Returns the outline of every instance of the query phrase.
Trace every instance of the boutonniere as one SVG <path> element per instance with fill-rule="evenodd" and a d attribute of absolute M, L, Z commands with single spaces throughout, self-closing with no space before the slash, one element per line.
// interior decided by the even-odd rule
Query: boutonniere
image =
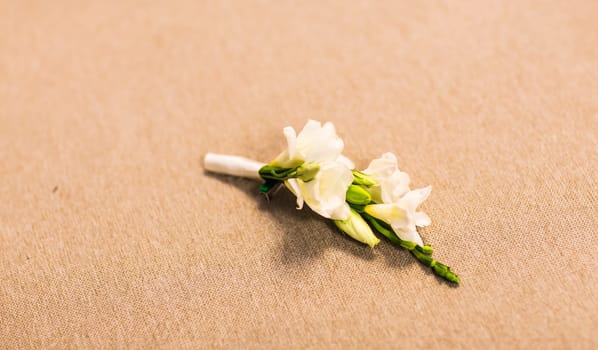
<path fill-rule="evenodd" d="M 383 236 L 392 243 L 411 252 L 416 259 L 429 268 L 437 275 L 451 282 L 458 284 L 459 278 L 448 266 L 437 261 L 432 258 L 433 249 L 430 245 L 426 245 L 416 228 L 430 225 L 432 219 L 425 213 L 416 209 L 430 194 L 431 186 L 418 189 L 410 189 L 410 177 L 398 168 L 396 156 L 391 153 L 385 153 L 380 158 L 372 160 L 367 168 L 360 171 L 355 169 L 354 163 L 342 154 L 344 143 L 337 134 L 333 124 L 328 122 L 323 125 L 310 119 L 298 135 L 292 127 L 283 128 L 283 133 L 286 138 L 287 146 L 274 160 L 266 164 L 242 157 L 209 153 L 205 156 L 204 165 L 206 170 L 223 174 L 259 179 L 264 182 L 258 190 L 267 195 L 276 188 L 285 185 L 296 197 L 297 209 L 302 209 L 306 205 L 322 217 L 333 220 L 340 230 L 356 240 L 373 248 L 381 241 L 374 232 Z"/>

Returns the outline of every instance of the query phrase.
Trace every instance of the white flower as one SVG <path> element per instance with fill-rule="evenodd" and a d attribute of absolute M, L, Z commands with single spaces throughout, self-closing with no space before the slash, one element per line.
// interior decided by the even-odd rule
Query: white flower
<path fill-rule="evenodd" d="M 410 190 L 409 185 L 409 176 L 398 169 L 396 157 L 391 153 L 386 153 L 380 158 L 372 161 L 367 169 L 363 172 L 373 177 L 379 184 L 370 188 L 373 200 L 376 204 L 369 205 L 365 207 L 365 212 L 385 222 L 391 226 L 393 230 L 401 239 L 413 242 L 423 247 L 423 242 L 415 227 L 418 226 L 422 227 L 430 225 L 431 219 L 423 212 L 416 211 L 417 207 L 429 196 L 431 190 L 431 186 L 420 189 Z"/>
<path fill-rule="evenodd" d="M 376 246 L 380 241 L 374 234 L 370 227 L 358 213 L 351 209 L 350 216 L 345 220 L 335 220 L 336 226 L 344 232 L 353 238 L 372 247 Z"/>
<path fill-rule="evenodd" d="M 314 162 L 319 163 L 329 161 L 335 161 L 343 163 L 350 169 L 354 168 L 354 164 L 347 158 L 341 155 L 341 153 L 344 147 L 344 143 L 336 133 L 333 123 L 327 122 L 322 126 L 320 122 L 309 120 L 306 124 L 301 132 L 297 135 L 294 129 L 290 126 L 283 129 L 283 132 L 287 140 L 288 148 L 281 153 L 275 160 L 270 163 L 271 165 L 284 168 L 290 168 L 295 167 L 305 162 Z"/>
<path fill-rule="evenodd" d="M 306 182 L 299 179 L 290 179 L 284 182 L 287 186 L 297 197 L 297 208 L 302 209 L 304 202 L 315 212 L 326 218 L 337 220 L 344 220 L 348 218 L 350 214 L 350 209 L 346 201 L 346 192 L 353 179 L 352 172 L 345 165 L 335 162 L 325 162 L 320 164 L 320 169 L 313 180 Z"/>
<path fill-rule="evenodd" d="M 372 176 L 378 183 L 378 185 L 372 186 L 370 190 L 374 201 L 380 203 L 392 203 L 396 201 L 409 191 L 409 185 L 410 179 L 408 175 L 398 169 L 396 156 L 391 153 L 386 153 L 381 156 L 381 158 L 372 160 L 368 168 L 362 171 L 364 173 Z"/>
<path fill-rule="evenodd" d="M 350 208 L 345 201 L 347 189 L 353 180 L 352 169 L 354 164 L 345 157 L 341 155 L 344 145 L 343 141 L 339 138 L 332 123 L 326 123 L 322 126 L 320 122 L 309 120 L 298 136 L 292 127 L 286 127 L 283 131 L 287 139 L 288 148 L 279 155 L 270 165 L 281 167 L 294 167 L 306 163 L 317 163 L 320 168 L 314 179 L 306 182 L 300 179 L 290 179 L 285 181 L 285 185 L 296 195 L 298 209 L 302 209 L 304 202 L 313 210 L 324 217 L 336 220 L 346 220 L 350 214 Z"/>
<path fill-rule="evenodd" d="M 422 227 L 430 224 L 432 220 L 423 212 L 416 212 L 417 206 L 427 198 L 431 190 L 431 186 L 407 192 L 405 195 L 396 202 L 385 204 L 374 204 L 366 206 L 364 210 L 368 214 L 385 222 L 390 225 L 395 233 L 403 240 L 414 242 L 423 247 L 423 241 L 416 229 L 416 225 Z"/>

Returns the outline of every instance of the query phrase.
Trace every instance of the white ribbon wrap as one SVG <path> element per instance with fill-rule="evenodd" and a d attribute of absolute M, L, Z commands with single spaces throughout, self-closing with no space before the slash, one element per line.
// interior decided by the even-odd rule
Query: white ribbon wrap
<path fill-rule="evenodd" d="M 209 171 L 217 173 L 242 177 L 260 180 L 259 169 L 266 164 L 259 162 L 244 157 L 231 155 L 226 155 L 211 153 L 207 153 L 204 158 L 204 168 Z"/>

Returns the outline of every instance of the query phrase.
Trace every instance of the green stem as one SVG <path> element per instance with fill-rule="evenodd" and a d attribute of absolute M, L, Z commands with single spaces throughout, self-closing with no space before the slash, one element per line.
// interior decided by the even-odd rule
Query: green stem
<path fill-rule="evenodd" d="M 364 212 L 360 214 L 377 230 L 393 243 L 409 251 L 424 265 L 431 268 L 434 273 L 439 276 L 452 283 L 459 284 L 460 281 L 458 276 L 450 270 L 450 267 L 435 260 L 431 256 L 433 250 L 431 246 L 427 245 L 423 246 L 424 247 L 418 245 L 413 242 L 403 240 L 398 237 L 387 224 L 371 216 Z"/>
<path fill-rule="evenodd" d="M 421 263 L 431 268 L 435 274 L 453 283 L 458 284 L 460 283 L 459 277 L 454 273 L 450 270 L 450 267 L 435 260 L 430 256 L 422 253 L 416 249 L 410 251 Z"/>
<path fill-rule="evenodd" d="M 356 204 L 348 203 L 349 207 L 362 215 L 366 214 L 364 212 L 365 205 L 360 205 Z"/>

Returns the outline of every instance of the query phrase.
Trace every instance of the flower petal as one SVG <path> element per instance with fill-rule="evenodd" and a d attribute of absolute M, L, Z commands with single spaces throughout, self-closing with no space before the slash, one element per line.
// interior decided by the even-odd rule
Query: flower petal
<path fill-rule="evenodd" d="M 296 197 L 297 209 L 299 210 L 303 208 L 304 201 L 299 184 L 298 185 L 298 180 L 294 179 L 289 179 L 284 182 L 286 186 Z"/>
<path fill-rule="evenodd" d="M 405 205 L 406 209 L 414 211 L 421 203 L 427 199 L 432 189 L 431 185 L 423 188 L 410 191 L 401 198 L 401 202 Z"/>
<path fill-rule="evenodd" d="M 295 130 L 291 126 L 283 128 L 283 133 L 287 141 L 287 148 L 276 157 L 270 164 L 274 166 L 285 168 L 292 168 L 301 165 L 304 161 L 304 157 L 297 149 L 297 138 Z"/>
<path fill-rule="evenodd" d="M 388 152 L 383 154 L 380 158 L 372 160 L 367 168 L 362 173 L 370 174 L 376 176 L 383 177 L 387 177 L 397 170 L 397 161 L 396 156 L 392 153 Z"/>
<path fill-rule="evenodd" d="M 376 246 L 380 241 L 374 234 L 372 230 L 362 217 L 355 211 L 351 210 L 350 215 L 347 219 L 343 220 L 335 220 L 335 224 L 344 232 L 353 238 L 372 247 Z"/>
<path fill-rule="evenodd" d="M 337 220 L 346 220 L 350 214 L 350 209 L 347 203 L 345 202 L 347 189 L 353 180 L 352 172 L 348 168 L 341 164 L 334 162 L 325 162 L 320 165 L 320 170 L 314 179 L 308 182 L 297 179 L 296 181 L 306 203 L 312 210 L 325 217 Z"/>
<path fill-rule="evenodd" d="M 305 161 L 313 162 L 336 161 L 338 157 L 341 153 L 344 147 L 344 143 L 337 135 L 333 124 L 329 122 L 322 127 L 320 122 L 309 120 L 297 137 L 297 148 L 304 157 Z"/>
<path fill-rule="evenodd" d="M 393 226 L 393 229 L 397 235 L 397 236 L 403 240 L 413 242 L 420 246 L 423 246 L 424 244 L 422 239 L 418 232 L 415 230 L 399 229 L 395 229 Z"/>
<path fill-rule="evenodd" d="M 352 161 L 347 157 L 341 154 L 337 157 L 336 161 L 344 165 L 349 169 L 355 169 L 355 165 L 353 161 Z"/>
<path fill-rule="evenodd" d="M 372 161 L 368 167 L 363 172 L 372 176 L 379 183 L 379 187 L 373 189 L 372 195 L 375 202 L 392 203 L 397 202 L 403 195 L 409 191 L 410 178 L 406 173 L 402 172 L 398 169 L 396 156 L 389 152 L 384 154 L 379 158 Z"/>
<path fill-rule="evenodd" d="M 394 227 L 404 227 L 408 222 L 407 212 L 395 204 L 373 204 L 371 205 L 367 205 L 364 210 L 368 214 L 380 220 L 381 220 Z"/>
<path fill-rule="evenodd" d="M 283 129 L 283 133 L 287 140 L 288 150 L 287 148 L 288 156 L 291 160 L 295 157 L 296 149 L 296 141 L 297 137 L 294 128 L 293 128 L 289 126 Z"/>
<path fill-rule="evenodd" d="M 431 220 L 429 216 L 425 213 L 420 211 L 415 213 L 414 216 L 416 226 L 423 227 L 429 226 L 431 224 Z"/>

